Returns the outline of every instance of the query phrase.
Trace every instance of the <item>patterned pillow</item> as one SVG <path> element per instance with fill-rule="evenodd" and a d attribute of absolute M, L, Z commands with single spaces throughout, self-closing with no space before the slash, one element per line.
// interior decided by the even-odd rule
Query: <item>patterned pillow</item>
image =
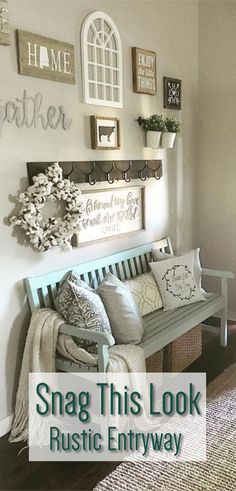
<path fill-rule="evenodd" d="M 188 251 L 194 254 L 194 276 L 197 283 L 200 288 L 201 288 L 201 279 L 202 271 L 199 254 L 200 256 L 200 248 L 198 248 L 190 251 Z M 153 262 L 165 260 L 174 257 L 179 257 L 168 253 L 164 253 L 159 250 L 154 250 L 153 248 L 152 253 Z M 204 293 L 204 291 L 202 288 L 202 292 Z"/>
<path fill-rule="evenodd" d="M 151 268 L 160 290 L 165 311 L 169 310 L 203 300 L 206 298 L 202 293 L 201 289 L 197 283 L 194 274 L 195 257 L 194 250 L 182 256 L 175 257 L 162 261 L 150 263 Z"/>
<path fill-rule="evenodd" d="M 111 329 L 109 320 L 102 302 L 97 292 L 71 272 L 62 283 L 58 296 L 55 301 L 55 308 L 62 316 L 68 324 L 73 325 L 91 330 L 111 333 Z M 94 345 L 95 343 L 81 339 L 75 338 L 76 342 L 82 347 L 87 349 L 89 346 L 92 347 L 92 352 L 94 352 Z"/>
<path fill-rule="evenodd" d="M 132 294 L 142 316 L 162 308 L 162 301 L 158 287 L 152 273 L 144 273 L 132 279 L 124 281 L 125 284 L 129 289 Z"/>

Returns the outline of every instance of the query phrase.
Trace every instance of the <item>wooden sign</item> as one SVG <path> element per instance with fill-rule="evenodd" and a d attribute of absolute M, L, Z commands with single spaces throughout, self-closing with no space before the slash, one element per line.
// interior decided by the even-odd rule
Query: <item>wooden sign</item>
<path fill-rule="evenodd" d="M 117 188 L 98 191 L 83 192 L 81 196 L 84 208 L 84 212 L 80 222 L 81 230 L 77 236 L 78 244 L 104 239 L 115 236 L 139 231 L 144 229 L 144 186 L 128 186 L 130 187 Z"/>
<path fill-rule="evenodd" d="M 75 84 L 74 50 L 74 46 L 70 44 L 62 42 L 24 31 L 17 30 L 18 67 L 20 74 L 71 84 Z"/>
<path fill-rule="evenodd" d="M 154 95 L 156 94 L 156 53 L 151 51 L 150 51 L 134 47 L 132 49 L 132 60 L 133 82 L 133 91 L 139 93 Z"/>
<path fill-rule="evenodd" d="M 10 33 L 9 16 L 9 12 L 7 0 L 0 0 L 0 45 L 2 45 L 6 46 L 10 45 Z"/>
<path fill-rule="evenodd" d="M 163 79 L 163 83 L 164 91 L 163 89 L 164 101 L 164 108 L 175 109 L 181 109 L 181 80 L 179 79 L 164 77 Z"/>

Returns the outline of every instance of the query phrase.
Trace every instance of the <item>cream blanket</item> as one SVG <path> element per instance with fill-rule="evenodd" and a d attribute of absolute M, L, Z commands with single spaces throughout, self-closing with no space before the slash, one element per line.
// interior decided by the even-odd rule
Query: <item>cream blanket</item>
<path fill-rule="evenodd" d="M 75 362 L 80 362 L 95 365 L 97 364 L 97 355 L 90 354 L 83 349 L 78 347 L 70 336 L 62 334 L 58 335 L 59 327 L 65 322 L 58 313 L 48 308 L 43 308 L 33 312 L 26 340 L 15 406 L 15 413 L 10 436 L 9 441 L 14 442 L 28 439 L 28 376 L 30 372 L 55 372 L 55 359 L 56 351 L 63 356 Z M 109 362 L 107 371 L 112 372 L 146 372 L 144 353 L 140 347 L 132 345 L 120 345 L 109 348 Z"/>

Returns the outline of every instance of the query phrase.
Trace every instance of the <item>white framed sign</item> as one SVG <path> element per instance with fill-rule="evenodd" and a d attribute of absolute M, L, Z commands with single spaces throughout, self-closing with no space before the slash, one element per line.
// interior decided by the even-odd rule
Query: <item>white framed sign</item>
<path fill-rule="evenodd" d="M 77 245 L 93 241 L 102 240 L 116 236 L 134 232 L 140 231 L 145 229 L 144 194 L 144 186 L 129 186 L 127 187 L 101 190 L 102 191 L 91 191 L 82 193 L 82 200 L 84 208 L 84 212 L 80 222 L 81 229 L 77 236 Z"/>

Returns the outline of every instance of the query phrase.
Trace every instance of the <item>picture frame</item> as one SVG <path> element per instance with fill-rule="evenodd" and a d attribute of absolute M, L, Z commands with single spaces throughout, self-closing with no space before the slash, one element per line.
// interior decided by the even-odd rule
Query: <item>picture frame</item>
<path fill-rule="evenodd" d="M 163 102 L 164 108 L 180 110 L 181 109 L 182 85 L 182 80 L 174 78 L 167 77 L 163 77 L 163 97 L 164 101 Z"/>
<path fill-rule="evenodd" d="M 120 120 L 114 117 L 110 117 L 96 116 L 90 116 L 91 136 L 91 148 L 98 150 L 116 150 L 120 149 Z"/>
<path fill-rule="evenodd" d="M 145 185 L 138 185 L 136 186 L 128 186 L 97 190 L 82 191 L 81 198 L 84 207 L 85 213 L 81 220 L 81 230 L 73 237 L 73 245 L 78 247 L 91 243 L 117 238 L 128 234 L 132 234 L 145 231 L 146 227 L 145 206 Z"/>
<path fill-rule="evenodd" d="M 132 65 L 133 87 L 133 91 L 136 93 L 151 95 L 156 95 L 157 91 L 156 68 L 156 52 L 148 50 L 135 47 L 132 47 Z"/>

